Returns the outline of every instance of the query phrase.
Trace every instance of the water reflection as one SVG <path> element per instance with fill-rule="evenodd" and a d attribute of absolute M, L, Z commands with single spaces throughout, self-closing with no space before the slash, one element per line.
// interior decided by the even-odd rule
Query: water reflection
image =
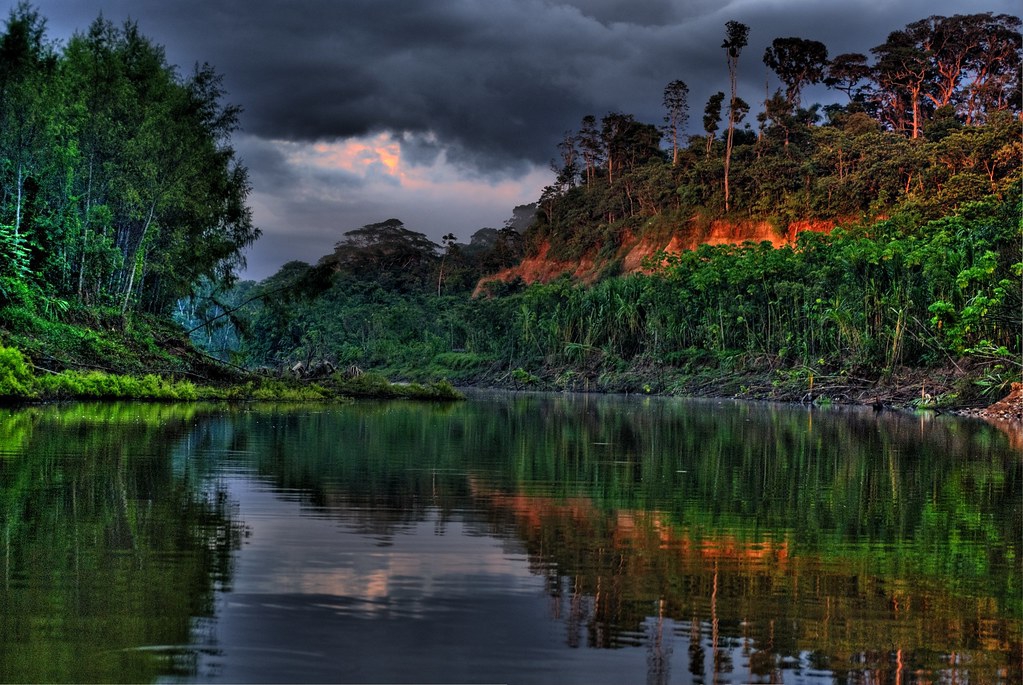
<path fill-rule="evenodd" d="M 350 407 L 142 408 L 133 405 L 38 409 L 4 415 L 3 472 L 8 577 L 0 642 L 4 680 L 180 679 L 246 681 L 423 682 L 928 682 L 941 679 L 1017 683 L 1021 677 L 1021 456 L 1002 434 L 981 423 L 926 416 L 642 398 L 482 395 L 462 404 L 361 403 Z M 94 604 L 92 642 L 77 640 L 55 617 L 80 615 L 82 602 Z M 6 654 L 85 653 L 42 671 Z M 65 532 L 38 534 L 40 524 Z"/>
<path fill-rule="evenodd" d="M 196 407 L 105 405 L 36 408 L 0 413 L 0 526 L 3 532 L 3 586 L 0 619 L 0 678 L 5 682 L 109 681 L 113 680 L 148 681 L 163 673 L 193 673 L 195 659 L 189 646 L 197 633 L 211 626 L 215 590 L 230 577 L 231 554 L 238 546 L 241 530 L 232 514 L 228 492 L 191 471 L 175 472 L 169 454 L 172 445 L 190 430 Z"/>

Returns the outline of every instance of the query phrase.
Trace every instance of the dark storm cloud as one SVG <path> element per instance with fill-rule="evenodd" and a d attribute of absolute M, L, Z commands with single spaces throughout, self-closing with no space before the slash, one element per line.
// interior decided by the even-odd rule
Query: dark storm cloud
<path fill-rule="evenodd" d="M 110 21 L 136 20 L 143 34 L 166 47 L 168 59 L 187 73 L 195 62 L 209 62 L 223 75 L 229 102 L 241 105 L 243 134 L 233 142 L 252 175 L 254 215 L 265 234 L 249 258 L 262 275 L 288 258 L 314 259 L 330 250 L 341 228 L 351 228 L 394 216 L 437 239 L 449 230 L 466 235 L 482 225 L 499 225 L 514 204 L 534 200 L 545 181 L 540 172 L 554 156 L 563 133 L 576 130 L 583 115 L 623 111 L 649 123 L 661 123 L 663 86 L 677 78 L 690 85 L 690 132 L 702 133 L 702 110 L 710 94 L 729 87 L 722 43 L 728 19 L 750 25 L 750 41 L 740 58 L 740 95 L 754 106 L 779 85 L 761 60 L 765 48 L 776 37 L 795 36 L 823 41 L 832 55 L 851 51 L 867 53 L 892 31 L 930 15 L 987 11 L 1018 13 L 1017 0 L 992 0 L 983 6 L 960 0 L 418 0 L 37 0 L 36 5 L 48 20 L 51 37 L 63 40 L 101 14 Z M 358 166 L 309 162 L 313 143 L 338 144 L 352 137 L 385 145 L 386 141 L 400 142 L 401 173 L 413 167 L 448 184 L 418 180 L 418 188 L 404 185 L 406 176 L 371 161 Z M 828 101 L 836 95 L 819 89 L 806 93 L 805 101 Z M 484 196 L 499 204 L 482 217 Z"/>
<path fill-rule="evenodd" d="M 39 2 L 43 13 L 66 30 L 70 18 L 82 29 L 101 9 L 108 19 L 136 18 L 144 32 L 168 46 L 168 56 L 183 65 L 210 60 L 225 75 L 232 99 L 245 106 L 244 125 L 248 133 L 267 138 L 310 141 L 335 139 L 387 131 L 433 134 L 450 158 L 487 173 L 520 169 L 523 162 L 544 163 L 562 132 L 575 127 L 583 114 L 622 110 L 659 123 L 662 86 L 677 77 L 690 83 L 694 127 L 707 96 L 728 85 L 721 45 L 725 21 L 738 18 L 751 26 L 750 44 L 739 63 L 748 101 L 758 101 L 769 76 L 759 57 L 773 37 L 796 35 L 824 41 L 833 52 L 867 51 L 890 31 L 930 14 L 978 11 L 959 2 L 795 1 L 719 3 L 706 0 L 579 0 L 559 3 L 546 0 L 392 0 L 300 1 L 121 0 Z M 1010 3 L 999 1 L 989 5 L 995 11 L 1008 11 Z M 437 143 L 419 149 L 428 158 Z"/>

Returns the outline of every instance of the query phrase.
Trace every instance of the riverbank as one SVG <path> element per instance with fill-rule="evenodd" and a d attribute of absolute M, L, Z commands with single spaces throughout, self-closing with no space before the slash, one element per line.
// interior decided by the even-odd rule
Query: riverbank
<path fill-rule="evenodd" d="M 1007 435 L 1013 448 L 1023 450 L 1023 383 L 992 384 L 991 375 L 975 368 L 960 366 L 926 369 L 901 368 L 889 376 L 869 378 L 869 374 L 830 373 L 804 367 L 749 370 L 726 372 L 719 369 L 704 369 L 694 372 L 650 366 L 622 371 L 584 374 L 576 370 L 547 368 L 533 373 L 520 369 L 509 372 L 483 374 L 458 382 L 459 387 L 468 387 L 560 392 L 620 393 L 702 398 L 721 398 L 788 403 L 822 407 L 833 405 L 870 406 L 876 411 L 917 412 L 936 414 L 953 414 L 977 419 L 993 425 Z"/>
<path fill-rule="evenodd" d="M 867 405 L 879 409 L 930 409 L 939 411 L 978 412 L 1009 395 L 1011 376 L 996 376 L 986 367 L 963 364 L 929 368 L 900 367 L 888 374 L 879 374 L 868 369 L 842 370 L 805 366 L 785 366 L 762 361 L 680 368 L 652 364 L 628 366 L 623 368 L 550 366 L 533 369 L 502 369 L 496 364 L 468 369 L 433 369 L 431 373 L 448 377 L 457 385 L 562 392 L 628 393 L 696 397 L 720 397 L 811 404 Z M 420 379 L 418 375 L 407 370 L 383 369 L 384 374 Z"/>
<path fill-rule="evenodd" d="M 114 314 L 90 309 L 59 322 L 32 317 L 23 321 L 16 331 L 0 331 L 0 347 L 10 351 L 0 355 L 0 397 L 17 400 L 104 399 L 184 400 L 338 400 L 342 398 L 398 398 L 450 400 L 462 397 L 452 385 L 565 392 L 629 393 L 695 397 L 719 397 L 799 403 L 869 405 L 877 408 L 952 411 L 1023 424 L 1020 400 L 983 413 L 1009 394 L 1009 375 L 995 375 L 990 367 L 962 362 L 934 368 L 898 368 L 885 375 L 866 369 L 842 369 L 782 364 L 778 360 L 737 355 L 709 361 L 697 359 L 682 367 L 645 363 L 626 365 L 599 362 L 510 369 L 502 362 L 464 353 L 449 353 L 423 363 L 423 368 L 379 368 L 363 374 L 359 369 L 304 378 L 261 374 L 213 357 L 195 348 L 178 327 L 160 318 L 137 316 L 126 322 Z"/>
<path fill-rule="evenodd" d="M 450 401 L 463 399 L 463 395 L 447 382 L 394 384 L 378 374 L 361 374 L 354 376 L 335 374 L 310 382 L 292 378 L 269 378 L 237 370 L 215 383 L 197 383 L 180 375 L 166 376 L 150 373 L 136 375 L 94 370 L 65 369 L 58 371 L 39 366 L 17 348 L 0 346 L 0 402 L 17 403 L 90 399 L 96 400 L 187 401 L 350 401 L 355 398 L 388 399 L 409 399 L 431 401 Z"/>

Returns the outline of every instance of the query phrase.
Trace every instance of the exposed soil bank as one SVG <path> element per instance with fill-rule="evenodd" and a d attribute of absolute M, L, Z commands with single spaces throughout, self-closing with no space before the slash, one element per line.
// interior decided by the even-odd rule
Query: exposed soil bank
<path fill-rule="evenodd" d="M 570 259 L 557 259 L 550 255 L 552 244 L 548 241 L 544 242 L 518 264 L 481 279 L 473 295 L 478 295 L 490 282 L 509 282 L 519 279 L 528 284 L 538 282 L 545 283 L 567 274 L 580 283 L 592 283 L 598 279 L 610 261 L 619 261 L 623 273 L 647 272 L 647 260 L 659 252 L 675 254 L 694 249 L 701 244 L 717 245 L 767 241 L 776 247 L 793 243 L 800 232 L 830 233 L 837 225 L 853 223 L 852 219 L 845 221 L 806 220 L 793 222 L 780 228 L 767 221 L 733 221 L 717 220 L 701 222 L 695 219 L 662 236 L 639 235 L 628 230 L 619 236 L 618 248 L 611 259 L 600 259 L 598 249 L 591 250 L 580 258 Z"/>

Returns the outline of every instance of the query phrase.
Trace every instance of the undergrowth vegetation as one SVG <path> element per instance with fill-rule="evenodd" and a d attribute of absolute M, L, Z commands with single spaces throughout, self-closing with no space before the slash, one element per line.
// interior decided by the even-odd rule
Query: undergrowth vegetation
<path fill-rule="evenodd" d="M 267 378 L 218 385 L 198 384 L 185 379 L 172 379 L 151 374 L 136 376 L 98 371 L 67 370 L 60 372 L 37 372 L 25 356 L 15 348 L 0 346 L 0 400 L 15 401 L 81 399 L 113 400 L 124 399 L 155 401 L 245 401 L 254 400 L 277 401 L 337 401 L 357 397 L 428 400 L 458 400 L 463 396 L 448 383 L 443 381 L 427 384 L 392 384 L 379 374 L 365 374 L 351 379 L 336 375 L 313 382 Z"/>

